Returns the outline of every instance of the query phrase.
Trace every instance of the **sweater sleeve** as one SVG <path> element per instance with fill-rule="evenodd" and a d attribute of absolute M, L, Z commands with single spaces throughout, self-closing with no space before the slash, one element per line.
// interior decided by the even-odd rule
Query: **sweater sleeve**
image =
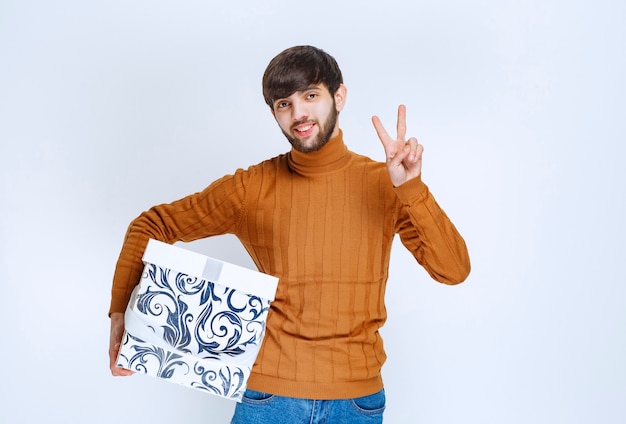
<path fill-rule="evenodd" d="M 463 282 L 470 273 L 470 261 L 468 251 L 464 240 L 448 217 L 438 204 L 423 181 L 419 177 L 393 188 L 402 205 L 399 215 L 397 231 L 403 244 L 414 256 L 434 280 L 442 283 L 451 285 Z"/>
<path fill-rule="evenodd" d="M 211 236 L 234 232 L 243 214 L 246 189 L 246 171 L 239 170 L 233 175 L 226 176 L 216 181 L 201 192 L 190 195 L 172 203 L 155 206 L 140 215 L 132 221 L 126 233 L 113 278 L 109 315 L 115 312 L 124 312 L 133 289 L 139 282 L 143 268 L 142 256 L 148 241 L 151 238 L 171 244 L 178 241 L 187 242 Z"/>

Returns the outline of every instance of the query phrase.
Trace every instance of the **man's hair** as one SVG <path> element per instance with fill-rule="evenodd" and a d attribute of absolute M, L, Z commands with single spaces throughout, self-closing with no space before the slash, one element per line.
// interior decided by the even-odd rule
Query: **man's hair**
<path fill-rule="evenodd" d="M 274 100 L 287 97 L 298 91 L 304 91 L 312 85 L 324 84 L 332 96 L 343 82 L 341 71 L 336 61 L 332 56 L 320 49 L 312 46 L 295 46 L 285 50 L 272 59 L 266 69 L 262 79 L 263 95 L 266 103 L 273 109 Z"/>

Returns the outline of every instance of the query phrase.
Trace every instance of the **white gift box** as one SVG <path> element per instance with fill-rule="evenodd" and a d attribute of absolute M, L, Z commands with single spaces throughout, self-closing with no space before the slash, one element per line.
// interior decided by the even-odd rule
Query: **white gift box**
<path fill-rule="evenodd" d="M 153 376 L 223 397 L 240 401 L 265 332 L 265 325 L 270 303 L 274 298 L 278 282 L 275 277 L 205 256 L 191 251 L 150 239 L 143 257 L 145 267 L 141 280 L 131 296 L 125 315 L 125 331 L 117 360 L 117 366 Z"/>

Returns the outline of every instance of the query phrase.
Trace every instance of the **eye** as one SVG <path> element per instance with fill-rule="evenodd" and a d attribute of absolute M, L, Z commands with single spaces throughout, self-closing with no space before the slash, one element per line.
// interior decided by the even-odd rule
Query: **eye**
<path fill-rule="evenodd" d="M 308 93 L 307 93 L 306 97 L 308 100 L 312 100 L 316 98 L 318 95 L 318 94 L 314 92 L 310 92 Z"/>
<path fill-rule="evenodd" d="M 289 106 L 289 102 L 285 101 L 278 101 L 277 103 L 276 101 L 275 108 L 277 109 L 281 109 L 286 107 Z"/>

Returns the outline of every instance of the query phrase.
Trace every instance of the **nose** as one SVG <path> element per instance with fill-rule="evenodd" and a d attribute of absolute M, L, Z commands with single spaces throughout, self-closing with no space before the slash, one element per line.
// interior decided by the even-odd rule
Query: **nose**
<path fill-rule="evenodd" d="M 291 119 L 292 117 L 292 121 L 297 122 L 305 119 L 309 117 L 307 112 L 306 105 L 302 102 L 298 100 L 295 101 L 293 101 L 291 110 L 292 114 Z"/>

